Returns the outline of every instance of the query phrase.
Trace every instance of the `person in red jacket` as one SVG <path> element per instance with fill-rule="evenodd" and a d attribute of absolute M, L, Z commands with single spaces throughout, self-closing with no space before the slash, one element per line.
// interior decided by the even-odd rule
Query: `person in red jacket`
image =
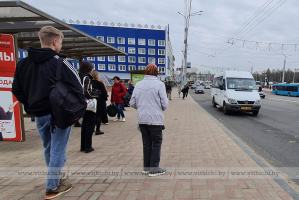
<path fill-rule="evenodd" d="M 113 121 L 120 121 L 120 116 L 122 116 L 122 121 L 125 122 L 125 116 L 123 112 L 123 108 L 124 100 L 122 98 L 127 92 L 125 87 L 121 81 L 120 83 L 120 78 L 117 76 L 116 75 L 113 79 L 114 81 L 114 85 L 112 86 L 111 97 L 111 103 L 115 103 L 118 109 L 117 118 Z"/>

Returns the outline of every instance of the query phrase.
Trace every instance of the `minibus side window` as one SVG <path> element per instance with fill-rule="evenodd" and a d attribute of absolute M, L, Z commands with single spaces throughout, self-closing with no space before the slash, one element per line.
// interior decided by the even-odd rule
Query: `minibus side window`
<path fill-rule="evenodd" d="M 223 81 L 223 90 L 226 90 L 226 83 L 224 78 Z"/>

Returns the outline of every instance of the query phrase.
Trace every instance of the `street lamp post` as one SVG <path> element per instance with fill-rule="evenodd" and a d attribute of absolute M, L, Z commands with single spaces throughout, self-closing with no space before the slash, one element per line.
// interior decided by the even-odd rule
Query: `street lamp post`
<path fill-rule="evenodd" d="M 287 55 L 282 52 L 281 52 L 284 56 L 285 57 L 284 62 L 283 70 L 282 83 L 286 82 L 284 81 L 285 77 L 285 69 L 286 61 L 286 57 Z"/>
<path fill-rule="evenodd" d="M 200 15 L 202 11 L 200 11 L 190 14 L 191 8 L 191 4 L 192 0 L 190 0 L 190 4 L 188 1 L 185 0 L 186 6 L 185 13 L 183 16 L 179 11 L 178 13 L 184 17 L 185 21 L 185 26 L 184 39 L 184 43 L 185 47 L 183 52 L 184 56 L 184 63 L 183 70 L 181 76 L 182 74 L 182 84 L 185 85 L 187 84 L 187 80 L 186 76 L 187 72 L 187 55 L 188 45 L 187 41 L 188 37 L 188 31 L 190 19 L 191 16 Z M 189 6 L 188 4 L 189 3 Z"/>
<path fill-rule="evenodd" d="M 298 67 L 298 69 L 294 69 L 293 84 L 294 82 L 295 84 L 295 75 L 297 71 L 298 73 L 299 69 Z"/>

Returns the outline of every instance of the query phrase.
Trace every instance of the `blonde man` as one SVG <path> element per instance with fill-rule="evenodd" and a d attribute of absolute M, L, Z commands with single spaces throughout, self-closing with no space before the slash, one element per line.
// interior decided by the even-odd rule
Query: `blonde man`
<path fill-rule="evenodd" d="M 74 88 L 83 93 L 81 82 L 77 72 L 71 64 L 64 58 L 60 58 L 58 53 L 59 53 L 62 47 L 63 35 L 61 31 L 51 26 L 46 26 L 41 28 L 38 34 L 41 42 L 41 48 L 28 48 L 28 58 L 22 59 L 18 64 L 16 68 L 12 89 L 13 93 L 20 102 L 24 104 L 25 111 L 29 114 L 35 116 L 36 126 L 41 138 L 43 144 L 45 161 L 48 168 L 48 173 L 46 183 L 46 192 L 45 199 L 52 199 L 68 191 L 72 188 L 72 184 L 65 184 L 60 180 L 64 178 L 61 172 L 66 160 L 66 151 L 70 136 L 72 127 L 71 126 L 65 129 L 61 129 L 57 126 L 53 127 L 51 123 L 51 109 L 49 99 L 50 90 L 52 83 L 49 79 L 56 77 L 56 73 L 57 67 L 62 67 L 61 80 L 66 84 Z M 62 59 L 62 66 L 57 65 L 59 59 Z"/>

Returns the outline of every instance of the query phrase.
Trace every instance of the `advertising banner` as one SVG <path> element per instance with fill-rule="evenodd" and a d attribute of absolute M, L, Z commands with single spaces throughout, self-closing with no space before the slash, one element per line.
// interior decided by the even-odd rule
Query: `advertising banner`
<path fill-rule="evenodd" d="M 14 44 L 14 39 L 13 35 L 0 34 L 0 97 L 1 95 L 0 102 L 0 141 L 22 141 L 22 133 L 20 115 L 20 111 L 19 104 L 17 100 L 12 93 L 12 84 L 15 70 L 16 66 L 15 49 Z"/>
<path fill-rule="evenodd" d="M 136 85 L 137 82 L 141 81 L 144 77 L 146 75 L 142 74 L 132 74 L 132 81 L 133 85 Z"/>

